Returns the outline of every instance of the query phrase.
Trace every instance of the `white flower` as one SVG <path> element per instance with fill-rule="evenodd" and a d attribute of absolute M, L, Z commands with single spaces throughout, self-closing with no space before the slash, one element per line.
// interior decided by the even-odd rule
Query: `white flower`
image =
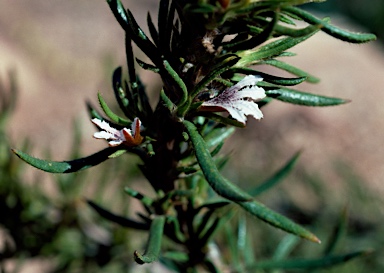
<path fill-rule="evenodd" d="M 247 118 L 248 114 L 258 120 L 264 117 L 257 104 L 255 102 L 265 98 L 266 94 L 264 89 L 256 85 L 258 81 L 262 81 L 262 77 L 251 75 L 247 75 L 243 79 L 233 86 L 226 89 L 221 93 L 215 97 L 209 100 L 204 102 L 201 107 L 203 111 L 210 111 L 208 110 L 216 111 L 216 108 L 227 111 L 233 118 L 244 124 L 246 123 Z"/>
<path fill-rule="evenodd" d="M 93 137 L 99 139 L 105 139 L 109 141 L 109 146 L 114 147 L 123 144 L 127 146 L 136 146 L 142 143 L 143 138 L 140 134 L 140 130 L 141 122 L 138 118 L 135 118 L 132 124 L 131 129 L 123 128 L 122 130 L 118 130 L 110 126 L 107 122 L 95 118 L 90 120 L 103 131 L 94 133 Z"/>

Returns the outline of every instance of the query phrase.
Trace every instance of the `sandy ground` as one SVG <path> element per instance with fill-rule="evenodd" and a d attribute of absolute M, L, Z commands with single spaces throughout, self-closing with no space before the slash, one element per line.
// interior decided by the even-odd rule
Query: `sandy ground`
<path fill-rule="evenodd" d="M 82 149 L 85 154 L 99 150 L 105 144 L 90 138 L 93 128 L 88 119 L 85 108 L 85 101 L 90 101 L 97 105 L 96 95 L 99 90 L 109 102 L 113 103 L 110 84 L 111 73 L 115 67 L 125 64 L 123 32 L 115 21 L 106 3 L 102 1 L 82 2 L 71 0 L 58 4 L 41 0 L 30 2 L 14 1 L 0 8 L 0 78 L 5 79 L 7 70 L 12 69 L 16 71 L 19 80 L 20 92 L 17 108 L 9 130 L 15 146 L 24 138 L 28 137 L 36 147 L 34 151 L 37 156 L 47 145 L 53 149 L 52 156 L 55 160 L 65 160 L 71 141 L 71 128 L 75 119 L 80 122 L 85 138 Z M 253 140 L 246 145 L 253 145 L 253 141 L 260 144 L 264 136 L 283 134 L 279 142 L 283 141 L 288 150 L 305 149 L 304 158 L 310 160 L 316 169 L 324 168 L 329 158 L 341 158 L 347 160 L 372 186 L 382 189 L 381 181 L 384 174 L 384 148 L 383 141 L 384 119 L 384 109 L 381 105 L 384 66 L 383 51 L 378 42 L 361 45 L 355 45 L 344 43 L 321 33 L 293 49 L 299 56 L 287 61 L 308 71 L 322 79 L 321 83 L 314 85 L 301 85 L 299 89 L 321 94 L 351 99 L 352 103 L 338 107 L 324 108 L 309 108 L 293 106 L 277 102 L 265 108 L 265 118 L 259 123 L 250 122 L 249 129 L 238 134 L 251 135 Z M 127 5 L 131 8 L 141 25 L 145 25 L 146 10 L 151 10 L 155 15 L 156 1 L 149 0 Z M 239 149 L 235 152 L 241 157 L 257 156 L 257 149 Z M 147 73 L 143 80 L 149 86 L 158 80 Z M 355 25 L 349 29 L 358 29 Z"/>
<path fill-rule="evenodd" d="M 18 146 L 26 136 L 34 143 L 33 154 L 41 155 L 48 145 L 52 150 L 52 159 L 65 160 L 71 143 L 71 130 L 74 119 L 79 121 L 83 130 L 84 141 L 81 148 L 84 154 L 95 152 L 104 147 L 104 143 L 94 140 L 91 136 L 94 130 L 86 114 L 85 101 L 90 100 L 97 106 L 97 91 L 101 92 L 113 104 L 110 79 L 113 68 L 125 64 L 123 33 L 104 1 L 81 1 L 69 0 L 58 2 L 40 0 L 28 1 L 4 1 L 0 2 L 0 78 L 5 79 L 8 69 L 17 71 L 20 93 L 16 111 L 9 129 L 13 145 Z M 238 169 L 263 167 L 263 160 L 272 156 L 267 149 L 273 141 L 275 150 L 282 150 L 280 164 L 299 149 L 304 150 L 301 162 L 308 165 L 309 170 L 325 174 L 333 169 L 334 159 L 339 159 L 349 163 L 356 172 L 360 174 L 369 186 L 384 193 L 382 180 L 384 176 L 384 110 L 382 106 L 384 79 L 384 53 L 378 42 L 361 45 L 344 43 L 321 33 L 293 49 L 299 56 L 287 61 L 323 79 L 318 85 L 301 85 L 299 89 L 321 94 L 351 99 L 351 103 L 339 107 L 321 108 L 310 108 L 293 106 L 277 102 L 267 106 L 264 111 L 265 118 L 260 122 L 249 122 L 247 129 L 238 131 L 237 136 L 244 141 L 233 153 L 238 159 L 234 164 Z M 140 6 L 127 4 L 141 24 L 145 24 L 146 10 L 156 10 L 157 1 L 142 0 Z M 144 84 L 151 85 L 158 80 L 145 73 Z M 349 26 L 350 30 L 358 27 Z"/>

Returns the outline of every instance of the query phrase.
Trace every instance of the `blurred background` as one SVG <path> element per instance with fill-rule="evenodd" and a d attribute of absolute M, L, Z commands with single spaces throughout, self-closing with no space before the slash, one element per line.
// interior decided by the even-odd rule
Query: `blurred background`
<path fill-rule="evenodd" d="M 263 109 L 265 118 L 259 122 L 249 120 L 246 129 L 238 130 L 226 146 L 226 152 L 233 156 L 225 174 L 244 187 L 260 182 L 282 165 L 298 150 L 302 153 L 297 167 L 289 179 L 261 199 L 266 203 L 305 224 L 318 223 L 319 233 L 324 234 L 330 231 L 327 227 L 346 205 L 350 210 L 350 233 L 345 248 L 350 250 L 367 247 L 379 249 L 378 253 L 345 272 L 364 272 L 359 270 L 370 266 L 377 269 L 384 264 L 379 259 L 384 238 L 382 234 L 383 212 L 382 203 L 384 168 L 384 109 L 381 104 L 384 98 L 384 53 L 383 49 L 384 21 L 384 1 L 372 0 L 368 4 L 361 0 L 333 0 L 324 3 L 306 5 L 320 16 L 330 16 L 333 23 L 349 30 L 375 33 L 380 40 L 369 44 L 355 45 L 341 42 L 321 32 L 292 50 L 299 55 L 288 62 L 320 78 L 321 82 L 315 85 L 303 84 L 298 89 L 319 94 L 350 99 L 352 103 L 332 108 L 308 108 L 273 102 Z M 87 114 L 86 101 L 97 107 L 97 92 L 101 93 L 112 106 L 114 102 L 111 87 L 111 75 L 116 66 L 125 66 L 124 39 L 123 32 L 104 1 L 16 1 L 1 1 L 0 2 L 0 78 L 4 92 L 10 84 L 8 74 L 11 70 L 17 82 L 18 91 L 14 110 L 3 129 L 3 143 L 16 148 L 28 147 L 28 151 L 35 156 L 61 160 L 70 159 L 72 155 L 87 155 L 100 150 L 106 143 L 91 138 L 94 131 Z M 14 194 L 14 199 L 3 204 L 8 207 L 8 214 L 0 214 L 6 218 L 11 214 L 17 215 L 14 204 L 16 199 L 38 215 L 46 212 L 41 207 L 48 203 L 61 212 L 75 205 L 76 211 L 86 211 L 85 205 L 78 205 L 82 198 L 95 198 L 120 212 L 128 213 L 128 204 L 122 190 L 126 184 L 135 185 L 143 179 L 133 166 L 132 170 L 123 167 L 135 160 L 134 158 L 112 160 L 78 176 L 67 178 L 43 173 L 28 166 L 22 166 L 10 155 L 4 159 L 13 161 L 11 165 L 4 164 L 0 182 L 4 198 Z M 123 246 L 127 243 L 115 233 L 117 228 L 99 221 L 107 238 L 100 243 L 87 238 L 90 250 L 84 250 L 76 257 L 94 257 L 102 253 L 100 245 L 109 245 L 108 252 L 111 258 L 117 250 L 112 245 Z M 147 9 L 156 18 L 157 0 L 127 1 L 123 3 L 129 8 L 145 31 Z M 152 99 L 152 105 L 156 104 L 159 79 L 149 72 L 143 72 L 142 77 Z M 61 196 L 60 200 L 41 201 L 36 209 L 36 201 L 28 197 L 18 200 L 26 185 L 30 186 L 27 191 L 37 187 L 40 192 L 35 196 Z M 75 228 L 80 227 L 84 231 L 84 223 L 79 223 L 77 215 L 71 215 L 74 229 L 68 234 L 67 230 L 55 239 L 60 244 L 77 232 Z M 25 247 L 22 257 L 60 253 L 58 247 L 45 249 L 41 247 L 32 252 Z M 64 198 L 71 183 L 62 180 L 81 181 L 81 187 L 70 192 L 70 198 Z M 10 179 L 21 187 L 17 190 L 8 188 Z M 117 182 L 119 178 L 128 176 L 133 179 Z M 23 170 L 11 173 L 9 166 Z M 78 132 L 77 137 L 73 142 L 75 124 Z M 105 178 L 99 174 L 107 171 L 111 174 Z M 121 196 L 116 203 L 112 202 L 117 193 Z M 126 255 L 130 257 L 133 247 L 129 247 Z M 88 212 L 93 223 L 98 221 Z M 114 187 L 104 185 L 106 180 Z M 40 239 L 49 241 L 49 235 Z M 70 245 L 69 249 L 82 247 Z M 67 260 L 75 259 L 69 254 Z M 71 272 L 67 267 L 63 272 Z"/>

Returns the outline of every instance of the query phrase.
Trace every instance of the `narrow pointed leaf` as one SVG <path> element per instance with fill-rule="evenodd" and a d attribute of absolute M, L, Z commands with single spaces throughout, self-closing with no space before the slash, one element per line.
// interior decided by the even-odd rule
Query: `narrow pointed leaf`
<path fill-rule="evenodd" d="M 229 57 L 228 61 L 223 61 L 219 66 L 215 68 L 207 75 L 197 84 L 192 92 L 191 96 L 194 97 L 199 94 L 200 91 L 209 83 L 214 80 L 214 78 L 230 68 L 236 64 L 240 59 L 240 58 L 230 56 L 232 57 Z"/>
<path fill-rule="evenodd" d="M 98 99 L 101 107 L 105 114 L 109 117 L 111 121 L 115 123 L 123 126 L 127 126 L 131 124 L 132 123 L 128 120 L 118 116 L 111 110 L 99 92 L 98 94 Z"/>
<path fill-rule="evenodd" d="M 198 242 L 203 246 L 207 245 L 210 240 L 214 235 L 226 221 L 228 221 L 231 216 L 232 218 L 233 213 L 229 213 L 221 217 L 216 217 L 216 218 L 206 231 L 202 237 L 201 238 L 200 237 Z"/>
<path fill-rule="evenodd" d="M 68 161 L 63 161 L 61 162 L 39 159 L 31 156 L 23 152 L 13 149 L 12 150 L 16 155 L 27 163 L 34 167 L 47 172 L 54 173 L 69 173 L 78 171 L 86 169 L 91 167 L 97 165 L 106 160 L 120 148 L 117 147 L 110 147 L 87 157 L 79 159 Z"/>
<path fill-rule="evenodd" d="M 153 111 L 149 102 L 149 100 L 146 92 L 145 87 L 138 76 L 137 77 L 136 79 L 137 83 L 137 93 L 139 98 L 140 106 L 140 111 L 138 114 L 138 115 L 142 120 L 145 124 L 147 122 L 147 118 L 145 117 L 150 117 L 153 113 Z"/>
<path fill-rule="evenodd" d="M 126 10 L 122 4 L 120 0 L 107 0 L 107 2 L 109 5 L 116 19 L 124 30 L 128 27 L 128 22 Z"/>
<path fill-rule="evenodd" d="M 151 37 L 154 43 L 158 46 L 159 40 L 159 34 L 156 29 L 152 20 L 150 13 L 148 11 L 147 18 L 147 22 Z"/>
<path fill-rule="evenodd" d="M 203 204 L 199 206 L 199 207 L 195 209 L 196 211 L 197 212 L 198 212 L 204 208 L 211 210 L 215 210 L 226 206 L 232 204 L 229 201 L 222 199 L 219 200 L 211 201 Z"/>
<path fill-rule="evenodd" d="M 155 216 L 153 220 L 152 221 L 149 232 L 149 236 L 146 248 L 144 254 L 141 254 L 137 251 L 134 252 L 134 256 L 135 260 L 138 264 L 142 264 L 149 263 L 153 262 L 157 260 L 159 256 L 161 247 L 161 243 L 164 229 L 165 221 L 165 216 Z"/>
<path fill-rule="evenodd" d="M 199 165 L 207 181 L 212 188 L 217 193 L 223 197 L 235 202 L 244 209 L 258 218 L 272 225 L 281 229 L 312 241 L 319 243 L 320 241 L 317 237 L 307 230 L 284 216 L 273 211 L 262 204 L 256 201 L 246 192 L 245 192 L 222 176 L 219 172 L 206 146 L 204 141 L 194 124 L 185 120 L 183 121 L 195 151 L 195 155 L 199 163 Z"/>
<path fill-rule="evenodd" d="M 141 230 L 148 230 L 149 228 L 149 224 L 145 223 L 141 223 L 126 217 L 120 216 L 117 215 L 107 210 L 90 200 L 87 200 L 87 202 L 101 217 L 105 218 L 105 219 L 118 224 L 124 227 L 126 227 Z"/>
<path fill-rule="evenodd" d="M 160 39 L 163 38 L 160 43 L 160 47 L 165 54 L 170 55 L 166 57 L 171 57 L 173 56 L 169 54 L 171 49 L 172 34 L 174 25 L 175 12 L 176 6 L 174 2 L 175 1 L 171 1 L 168 12 L 166 21 L 166 25 L 165 31 Z"/>
<path fill-rule="evenodd" d="M 169 98 L 165 93 L 163 88 L 160 93 L 160 97 L 161 99 L 164 103 L 164 104 L 171 114 L 172 113 L 175 111 L 176 107 L 176 106 Z"/>
<path fill-rule="evenodd" d="M 252 266 L 248 266 L 248 270 L 265 269 L 307 269 L 305 270 L 311 269 L 324 268 L 333 266 L 344 263 L 352 259 L 366 255 L 370 253 L 369 251 L 358 251 L 342 255 L 326 256 L 321 258 L 315 259 L 297 259 L 281 260 L 277 261 L 273 260 L 267 261 L 262 261 Z"/>
<path fill-rule="evenodd" d="M 309 38 L 313 35 L 319 30 L 319 26 L 311 26 L 311 32 L 307 35 L 297 38 L 289 37 L 280 39 L 267 44 L 261 47 L 256 51 L 250 50 L 239 53 L 238 54 L 241 58 L 239 62 L 236 65 L 237 67 L 248 66 L 255 63 L 260 60 L 274 57 L 275 56 L 288 49 L 293 47 Z"/>
<path fill-rule="evenodd" d="M 343 104 L 349 102 L 349 100 L 345 100 L 343 99 L 323 96 L 302 92 L 290 89 L 284 88 L 279 88 L 281 89 L 267 90 L 265 91 L 266 95 L 275 99 L 285 102 L 293 104 L 308 106 L 331 106 Z"/>
<path fill-rule="evenodd" d="M 179 88 L 181 92 L 180 92 L 179 96 L 181 97 L 179 103 L 178 101 L 178 106 L 182 105 L 187 101 L 188 97 L 188 91 L 186 86 L 184 82 L 170 64 L 167 60 L 163 60 L 163 65 L 168 74 Z"/>
<path fill-rule="evenodd" d="M 102 120 L 104 120 L 103 116 L 93 107 L 91 103 L 87 101 L 86 104 L 88 112 L 89 115 L 91 119 L 96 118 Z"/>
<path fill-rule="evenodd" d="M 119 67 L 115 69 L 115 70 L 112 77 L 112 84 L 115 96 L 120 108 L 127 117 L 132 120 L 137 116 L 136 113 L 136 105 L 131 94 L 128 90 L 124 90 L 122 80 L 122 69 L 123 68 Z"/>
<path fill-rule="evenodd" d="M 139 26 L 130 10 L 127 10 L 128 25 L 129 25 L 128 29 L 130 36 L 130 37 L 137 45 L 152 61 L 155 65 L 159 65 L 160 61 L 159 62 L 159 57 L 157 54 L 158 51 L 156 47 L 148 38 L 144 32 Z"/>
<path fill-rule="evenodd" d="M 229 125 L 240 128 L 244 128 L 245 126 L 246 125 L 234 119 L 229 117 L 225 117 L 215 113 L 211 112 L 199 112 L 199 115 L 202 116 L 206 117 L 218 123 Z"/>
<path fill-rule="evenodd" d="M 125 45 L 126 59 L 128 71 L 128 78 L 129 84 L 126 84 L 127 88 L 126 89 L 126 95 L 130 101 L 131 103 L 130 109 L 131 108 L 135 109 L 131 111 L 136 111 L 137 107 L 137 104 L 133 98 L 134 94 L 137 94 L 137 90 L 138 86 L 137 81 L 135 65 L 135 58 L 134 56 L 132 44 L 132 40 L 128 31 L 126 31 L 125 40 Z"/>
<path fill-rule="evenodd" d="M 198 161 L 200 167 L 207 181 L 210 185 L 217 193 L 223 197 L 233 201 L 243 201 L 250 200 L 250 196 L 244 192 L 221 175 L 216 166 L 210 154 L 202 137 L 197 130 L 197 128 L 191 122 L 184 120 L 183 122 L 187 131 L 195 151 L 195 155 Z"/>
<path fill-rule="evenodd" d="M 294 75 L 301 77 L 305 77 L 307 82 L 312 83 L 316 83 L 320 81 L 318 78 L 298 68 L 281 61 L 273 59 L 268 59 L 270 60 L 263 60 L 256 63 L 256 65 L 267 64 L 278 68 L 293 74 Z"/>
<path fill-rule="evenodd" d="M 284 27 L 279 25 L 278 24 L 275 28 L 275 32 L 282 36 L 283 35 L 296 38 L 302 37 L 309 34 L 313 31 L 313 27 L 311 25 L 301 29 Z"/>
<path fill-rule="evenodd" d="M 277 260 L 281 260 L 284 258 L 285 258 L 293 251 L 294 247 L 296 247 L 299 242 L 299 238 L 290 234 L 283 238 L 277 247 L 274 253 L 273 258 L 273 259 Z"/>
<path fill-rule="evenodd" d="M 254 200 L 255 201 L 241 202 L 237 202 L 243 209 L 247 211 L 251 214 L 264 221 L 271 225 L 301 237 L 309 240 L 313 242 L 320 243 L 320 240 L 313 234 L 307 230 L 303 227 L 297 224 L 291 220 L 280 214 L 270 209 L 264 205 Z"/>
<path fill-rule="evenodd" d="M 155 66 L 154 66 L 150 64 L 146 63 L 143 61 L 137 58 L 136 57 L 136 61 L 139 65 L 141 67 L 146 70 L 153 71 L 151 72 L 159 73 L 160 69 Z"/>
<path fill-rule="evenodd" d="M 266 191 L 274 186 L 283 180 L 292 170 L 296 164 L 299 157 L 300 153 L 296 153 L 284 166 L 275 173 L 272 177 L 268 179 L 260 185 L 255 188 L 248 191 L 250 195 L 254 196 L 254 197 Z"/>
<path fill-rule="evenodd" d="M 167 31 L 167 27 L 169 18 L 168 16 L 169 8 L 169 0 L 161 0 L 159 4 L 158 19 L 158 24 L 159 40 L 160 48 L 165 50 L 166 46 L 164 49 L 164 45 L 168 37 Z M 170 40 L 168 40 L 169 44 Z"/>
<path fill-rule="evenodd" d="M 205 134 L 204 139 L 206 142 L 207 148 L 210 148 L 215 146 L 222 142 L 232 135 L 235 131 L 235 128 L 231 127 L 222 127 L 220 128 L 216 128 L 214 129 L 206 135 Z"/>
<path fill-rule="evenodd" d="M 352 43 L 365 43 L 376 39 L 376 36 L 374 34 L 358 33 L 350 32 L 339 28 L 327 23 L 322 20 L 303 10 L 295 7 L 288 6 L 283 7 L 283 11 L 286 11 L 299 17 L 305 21 L 310 24 L 317 24 L 321 25 L 321 29 L 326 33 L 338 39 Z"/>
<path fill-rule="evenodd" d="M 251 38 L 231 45 L 222 48 L 227 49 L 233 51 L 233 52 L 241 50 L 245 50 L 254 48 L 259 45 L 266 41 L 272 33 L 276 24 L 278 17 L 277 13 L 275 13 L 273 18 L 272 18 L 271 22 L 268 22 L 266 26 L 262 32 L 255 35 Z"/>
<path fill-rule="evenodd" d="M 345 234 L 346 232 L 348 220 L 348 209 L 345 207 L 342 212 L 339 218 L 339 220 L 335 226 L 330 238 L 329 239 L 324 249 L 324 255 L 328 255 L 332 253 L 335 249 L 337 245 Z"/>
<path fill-rule="evenodd" d="M 235 68 L 229 69 L 235 73 L 240 73 L 248 75 L 257 75 L 263 78 L 263 82 L 264 81 L 274 84 L 287 86 L 291 86 L 299 84 L 305 81 L 307 78 L 304 76 L 297 78 L 287 78 L 279 77 L 268 74 L 262 72 L 247 68 L 242 68 L 237 67 Z"/>
<path fill-rule="evenodd" d="M 147 196 L 144 195 L 139 192 L 128 187 L 125 187 L 124 190 L 128 195 L 139 200 L 144 206 L 149 207 L 152 205 L 153 201 L 152 199 Z"/>

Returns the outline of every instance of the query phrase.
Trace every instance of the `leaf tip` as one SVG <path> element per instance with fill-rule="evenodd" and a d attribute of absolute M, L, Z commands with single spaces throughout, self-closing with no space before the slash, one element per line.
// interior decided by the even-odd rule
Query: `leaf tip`
<path fill-rule="evenodd" d="M 307 239 L 315 243 L 320 244 L 322 243 L 320 239 L 316 236 L 313 234 L 310 235 L 312 236 L 307 237 Z"/>

